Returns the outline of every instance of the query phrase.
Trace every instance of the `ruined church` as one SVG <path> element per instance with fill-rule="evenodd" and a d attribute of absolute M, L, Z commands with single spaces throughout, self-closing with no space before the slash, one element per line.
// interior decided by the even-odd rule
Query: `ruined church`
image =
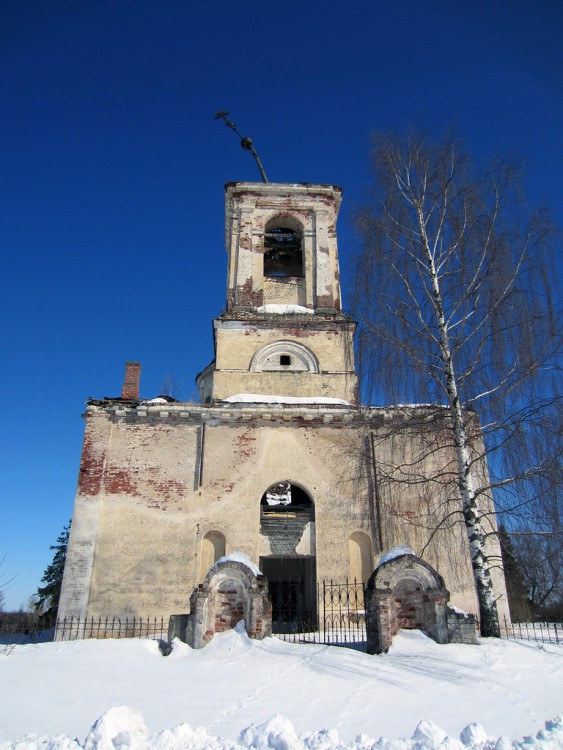
<path fill-rule="evenodd" d="M 170 616 L 189 612 L 190 597 L 220 558 L 236 552 L 248 557 L 268 582 L 275 630 L 277 592 L 283 585 L 314 619 L 316 585 L 322 580 L 367 582 L 383 554 L 398 546 L 408 549 L 442 578 L 452 606 L 477 616 L 478 608 L 467 539 L 452 473 L 456 458 L 447 439 L 447 410 L 431 406 L 364 407 L 360 403 L 354 356 L 355 323 L 342 310 L 336 226 L 342 189 L 327 184 L 227 183 L 226 188 L 225 227 L 227 259 L 227 296 L 225 310 L 213 321 L 215 358 L 197 377 L 200 403 L 141 396 L 141 364 L 128 361 L 121 398 L 89 399 L 85 413 L 85 435 L 58 618 Z M 490 499 L 483 495 L 485 522 L 490 524 L 488 546 L 499 616 L 508 615 L 506 592 Z M 477 465 L 477 478 L 486 483 L 486 465 Z M 472 432 L 474 441 L 482 440 L 477 423 Z"/>

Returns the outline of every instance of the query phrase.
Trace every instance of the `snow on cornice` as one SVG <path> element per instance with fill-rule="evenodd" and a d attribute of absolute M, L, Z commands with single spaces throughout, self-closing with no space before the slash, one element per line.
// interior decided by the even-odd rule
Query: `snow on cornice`
<path fill-rule="evenodd" d="M 416 555 L 410 547 L 403 545 L 395 547 L 381 555 L 378 562 L 376 567 L 378 568 L 387 563 L 397 558 L 407 555 Z"/>
<path fill-rule="evenodd" d="M 314 314 L 314 310 L 301 305 L 289 304 L 266 304 L 255 308 L 258 313 L 288 314 Z"/>
<path fill-rule="evenodd" d="M 214 564 L 210 570 L 215 570 L 222 564 L 232 562 L 237 562 L 244 565 L 256 576 L 262 575 L 262 573 L 258 566 L 254 563 L 248 555 L 240 551 L 233 551 L 233 552 L 218 559 Z"/>
<path fill-rule="evenodd" d="M 340 399 L 328 397 L 316 396 L 297 397 L 266 394 L 258 394 L 240 393 L 223 399 L 223 402 L 234 403 L 258 403 L 281 404 L 317 404 L 332 405 L 353 406 L 350 402 Z"/>

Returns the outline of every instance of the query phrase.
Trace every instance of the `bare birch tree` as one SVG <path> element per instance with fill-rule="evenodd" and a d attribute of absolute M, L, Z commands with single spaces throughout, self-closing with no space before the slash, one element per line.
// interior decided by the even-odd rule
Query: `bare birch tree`
<path fill-rule="evenodd" d="M 557 490 L 561 482 L 561 456 L 558 435 L 558 367 L 561 342 L 560 320 L 552 293 L 554 277 L 548 262 L 553 231 L 543 212 L 528 214 L 519 186 L 519 170 L 508 162 L 498 160 L 479 173 L 454 137 L 435 143 L 422 132 L 405 136 L 377 136 L 373 153 L 375 188 L 372 199 L 357 215 L 362 246 L 357 269 L 356 315 L 359 322 L 359 368 L 371 398 L 381 402 L 431 402 L 446 405 L 456 466 L 455 479 L 467 533 L 480 611 L 481 635 L 499 635 L 499 623 L 486 548 L 481 495 L 493 493 L 498 511 L 510 512 L 514 523 L 541 526 L 546 508 L 559 508 Z M 475 446 L 484 443 L 490 479 L 485 488 L 475 475 L 484 455 L 476 455 Z M 476 423 L 474 412 L 480 418 L 483 441 L 470 439 Z M 548 533 L 561 533 L 560 527 L 551 525 Z"/>

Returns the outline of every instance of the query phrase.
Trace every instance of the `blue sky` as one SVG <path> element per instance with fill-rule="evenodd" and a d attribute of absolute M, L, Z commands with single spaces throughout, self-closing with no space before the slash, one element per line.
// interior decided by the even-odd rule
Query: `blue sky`
<path fill-rule="evenodd" d="M 356 242 L 350 223 L 351 209 L 369 190 L 369 135 L 376 130 L 401 130 L 414 123 L 438 134 L 454 125 L 478 161 L 499 153 L 520 155 L 525 161 L 527 193 L 532 203 L 545 202 L 563 226 L 560 183 L 563 172 L 563 7 L 559 2 L 413 0 L 336 2 L 311 0 L 273 2 L 210 0 L 198 3 L 178 0 L 22 0 L 0 6 L 0 70 L 2 177 L 0 184 L 0 237 L 3 258 L 1 384 L 4 407 L 0 434 L 3 469 L 0 475 L 0 555 L 3 580 L 16 576 L 6 592 L 7 608 L 24 606 L 52 557 L 49 546 L 71 516 L 83 433 L 81 415 L 86 397 L 119 396 L 126 359 L 142 362 L 142 396 L 156 396 L 168 374 L 181 384 L 180 396 L 187 401 L 195 392 L 194 377 L 213 358 L 211 319 L 222 311 L 225 299 L 224 182 L 260 179 L 251 155 L 242 151 L 233 133 L 212 117 L 218 109 L 229 110 L 240 131 L 252 137 L 270 180 L 342 184 L 345 196 L 339 224 L 341 262 L 344 272 Z"/>

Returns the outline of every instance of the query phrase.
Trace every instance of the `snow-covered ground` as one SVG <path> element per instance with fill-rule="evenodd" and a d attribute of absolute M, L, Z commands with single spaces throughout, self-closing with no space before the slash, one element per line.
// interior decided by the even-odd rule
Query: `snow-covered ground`
<path fill-rule="evenodd" d="M 162 750 L 255 748 L 259 750 L 430 750 L 537 748 L 552 750 L 563 747 L 563 720 L 549 721 L 563 713 L 563 647 L 489 639 L 478 646 L 438 645 L 417 631 L 399 632 L 388 655 L 372 656 L 348 649 L 318 645 L 297 645 L 270 638 L 262 642 L 251 641 L 241 629 L 217 636 L 204 650 L 195 651 L 177 641 L 171 654 L 163 658 L 153 640 L 92 640 L 28 645 L 0 650 L 0 749 L 39 750 Z"/>

